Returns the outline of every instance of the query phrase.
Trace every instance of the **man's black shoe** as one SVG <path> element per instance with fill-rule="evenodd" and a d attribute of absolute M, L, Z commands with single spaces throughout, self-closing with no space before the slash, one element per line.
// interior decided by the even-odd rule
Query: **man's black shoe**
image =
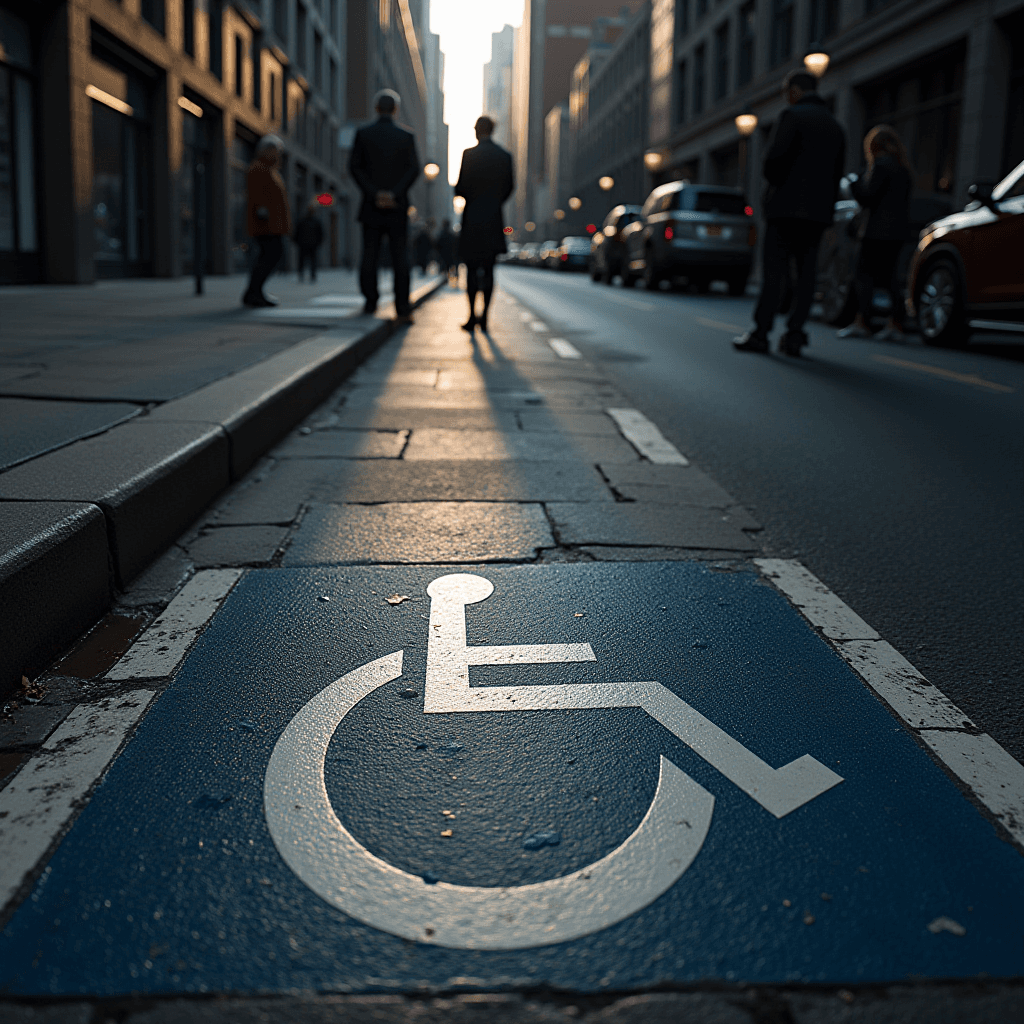
<path fill-rule="evenodd" d="M 364 305 L 361 316 L 372 315 L 376 312 L 377 306 L 376 302 L 371 302 L 367 301 Z"/>
<path fill-rule="evenodd" d="M 750 331 L 733 340 L 734 348 L 738 351 L 761 353 L 767 353 L 769 350 L 768 339 L 764 336 L 755 331 Z"/>
<path fill-rule="evenodd" d="M 781 338 L 779 344 L 779 353 L 795 358 L 800 357 L 801 350 L 808 342 L 808 337 L 806 333 L 802 331 L 788 331 Z"/>

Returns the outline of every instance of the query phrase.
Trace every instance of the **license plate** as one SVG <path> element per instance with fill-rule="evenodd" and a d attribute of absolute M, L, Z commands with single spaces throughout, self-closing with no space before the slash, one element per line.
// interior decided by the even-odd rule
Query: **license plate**
<path fill-rule="evenodd" d="M 705 233 L 706 237 L 717 237 L 722 235 L 722 229 L 720 225 L 707 225 L 705 228 Z"/>

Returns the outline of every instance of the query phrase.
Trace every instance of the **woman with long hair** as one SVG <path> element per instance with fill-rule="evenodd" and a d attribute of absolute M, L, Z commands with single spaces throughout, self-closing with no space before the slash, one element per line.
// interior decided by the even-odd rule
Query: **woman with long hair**
<path fill-rule="evenodd" d="M 870 337 L 873 294 L 875 286 L 888 288 L 891 300 L 890 313 L 885 328 L 874 336 L 881 341 L 902 339 L 902 294 L 896 274 L 900 251 L 907 240 L 909 228 L 909 202 L 912 183 L 912 170 L 905 146 L 892 125 L 880 124 L 872 128 L 864 138 L 864 152 L 868 169 L 860 179 L 851 183 L 851 191 L 863 209 L 860 222 L 860 249 L 854 281 L 858 309 L 854 323 L 838 332 L 840 337 Z"/>

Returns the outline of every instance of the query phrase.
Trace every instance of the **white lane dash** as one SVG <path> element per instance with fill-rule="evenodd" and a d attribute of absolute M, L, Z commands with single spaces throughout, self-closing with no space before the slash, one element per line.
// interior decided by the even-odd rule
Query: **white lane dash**
<path fill-rule="evenodd" d="M 529 325 L 532 330 L 536 332 L 543 332 L 548 330 L 547 324 L 538 320 L 532 320 Z"/>
<path fill-rule="evenodd" d="M 520 319 L 525 323 L 529 323 L 534 319 L 534 315 L 528 311 L 523 310 L 520 314 Z"/>
<path fill-rule="evenodd" d="M 608 409 L 604 410 L 615 421 L 623 435 L 642 456 L 657 464 L 689 465 L 688 459 L 665 438 L 655 424 L 636 409 Z"/>
<path fill-rule="evenodd" d="M 193 642 L 243 573 L 242 569 L 203 570 L 196 574 L 141 637 L 109 671 L 106 678 L 113 680 L 146 679 L 158 679 L 172 676 Z"/>
<path fill-rule="evenodd" d="M 819 628 L 835 650 L 898 717 L 1002 824 L 1016 843 L 1024 848 L 1024 767 L 987 734 L 977 732 L 973 721 L 961 710 L 800 563 L 794 560 L 754 559 L 765 576 L 788 597 L 811 624 Z"/>
<path fill-rule="evenodd" d="M 582 355 L 577 348 L 568 341 L 560 338 L 551 338 L 547 341 L 553 350 L 560 358 L 567 359 L 581 359 Z"/>
<path fill-rule="evenodd" d="M 78 807 L 108 766 L 155 695 L 151 690 L 138 690 L 88 705 L 78 705 L 0 794 L 0 910 L 9 902 L 67 824 Z"/>

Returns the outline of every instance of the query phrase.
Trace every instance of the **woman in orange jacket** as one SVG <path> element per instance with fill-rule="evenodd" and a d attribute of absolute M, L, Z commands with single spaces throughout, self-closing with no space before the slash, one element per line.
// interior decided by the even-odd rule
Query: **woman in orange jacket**
<path fill-rule="evenodd" d="M 252 268 L 249 285 L 242 299 L 244 305 L 252 307 L 274 306 L 278 304 L 263 294 L 263 285 L 280 261 L 283 254 L 283 237 L 291 234 L 291 218 L 284 182 L 277 170 L 283 148 L 283 142 L 276 136 L 266 135 L 258 144 L 255 159 L 247 174 L 247 217 L 248 231 L 260 249 Z"/>

